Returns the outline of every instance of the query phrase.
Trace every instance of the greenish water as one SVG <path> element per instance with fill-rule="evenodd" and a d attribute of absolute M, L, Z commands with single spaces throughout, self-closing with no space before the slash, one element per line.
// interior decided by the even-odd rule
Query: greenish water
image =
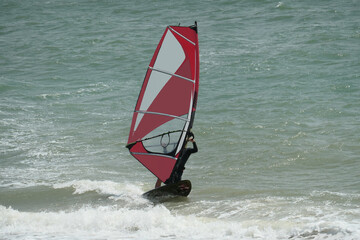
<path fill-rule="evenodd" d="M 215 1 L 136 1 L 122 2 L 110 1 L 0 1 L 0 238 L 7 239 L 354 239 L 360 238 L 360 121 L 360 5 L 358 1 Z M 149 62 L 165 27 L 172 24 L 191 25 L 197 19 L 199 27 L 200 65 L 200 88 L 197 113 L 193 129 L 200 150 L 188 162 L 183 177 L 192 181 L 193 190 L 188 199 L 154 205 L 139 196 L 155 184 L 155 177 L 131 156 L 125 148 L 133 109 Z"/>

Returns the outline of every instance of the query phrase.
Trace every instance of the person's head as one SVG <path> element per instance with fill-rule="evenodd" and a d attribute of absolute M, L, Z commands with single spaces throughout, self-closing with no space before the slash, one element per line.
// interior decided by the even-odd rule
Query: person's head
<path fill-rule="evenodd" d="M 194 134 L 191 132 L 189 132 L 187 136 L 187 141 L 189 141 L 193 139 L 194 139 Z"/>

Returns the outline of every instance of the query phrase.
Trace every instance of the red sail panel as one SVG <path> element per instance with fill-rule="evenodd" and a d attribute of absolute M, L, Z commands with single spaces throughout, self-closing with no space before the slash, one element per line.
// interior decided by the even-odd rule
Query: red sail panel
<path fill-rule="evenodd" d="M 176 161 L 176 159 L 172 157 L 164 155 L 158 155 L 146 153 L 146 151 L 144 147 L 141 142 L 137 142 L 131 149 L 131 154 L 148 169 L 155 175 L 163 181 L 163 182 L 166 181 L 169 176 L 169 172 L 171 173 Z"/>
<path fill-rule="evenodd" d="M 182 116 L 188 114 L 191 101 L 191 97 L 193 94 L 193 90 L 194 84 L 188 81 L 185 81 L 176 77 L 172 77 L 168 82 L 162 89 L 158 94 L 146 111 L 153 113 L 160 113 L 158 114 L 151 114 L 135 113 L 134 116 L 139 114 L 144 116 L 141 117 L 141 121 L 136 129 L 134 129 L 132 140 L 129 140 L 129 142 L 135 141 L 141 139 L 149 133 L 164 123 L 175 118 L 171 116 Z M 166 115 L 158 115 L 161 113 L 168 114 Z"/>
<path fill-rule="evenodd" d="M 179 152 L 183 146 L 186 133 L 192 125 L 193 117 L 195 110 L 197 96 L 199 77 L 199 56 L 197 30 L 193 27 L 168 26 L 165 31 L 155 51 L 144 80 L 134 112 L 128 140 L 128 146 L 132 155 L 153 173 L 163 181 L 169 177 L 177 158 Z"/>

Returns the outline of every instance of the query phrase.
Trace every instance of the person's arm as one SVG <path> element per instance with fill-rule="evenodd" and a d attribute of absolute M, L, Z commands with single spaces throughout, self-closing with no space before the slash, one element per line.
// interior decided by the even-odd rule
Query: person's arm
<path fill-rule="evenodd" d="M 190 139 L 191 143 L 192 141 L 193 147 L 193 148 L 191 152 L 194 153 L 196 153 L 198 150 L 197 145 L 194 139 Z"/>

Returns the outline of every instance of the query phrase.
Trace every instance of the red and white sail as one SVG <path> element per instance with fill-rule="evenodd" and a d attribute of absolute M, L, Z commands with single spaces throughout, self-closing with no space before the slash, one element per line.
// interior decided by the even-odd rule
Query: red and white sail
<path fill-rule="evenodd" d="M 147 71 L 138 99 L 133 116 L 127 145 L 132 155 L 154 174 L 164 182 L 168 179 L 184 144 L 186 135 L 191 128 L 193 121 L 196 108 L 197 96 L 199 84 L 199 53 L 197 27 L 196 25 L 188 27 L 178 26 L 168 26 L 165 31 L 156 49 Z"/>

